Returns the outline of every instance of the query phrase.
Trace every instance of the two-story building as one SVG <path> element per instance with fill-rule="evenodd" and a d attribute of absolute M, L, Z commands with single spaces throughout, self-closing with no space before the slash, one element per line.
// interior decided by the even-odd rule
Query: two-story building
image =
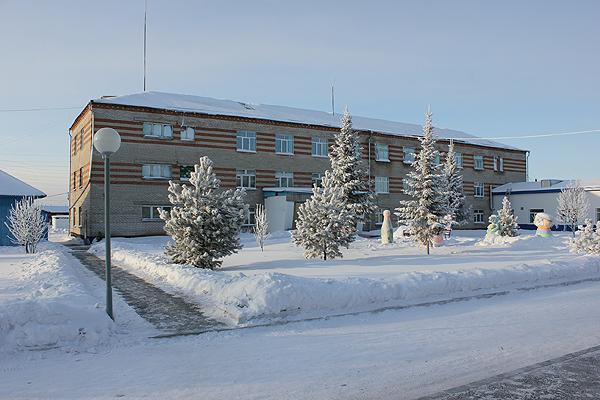
<path fill-rule="evenodd" d="M 115 97 L 106 97 L 89 101 L 70 127 L 70 172 L 71 176 L 69 204 L 72 235 L 89 237 L 103 234 L 103 163 L 100 154 L 92 148 L 92 135 L 101 127 L 112 127 L 120 133 L 122 140 L 121 149 L 111 157 L 113 234 L 123 236 L 156 235 L 165 233 L 156 209 L 170 206 L 167 189 L 169 180 L 186 181 L 198 157 L 207 156 L 214 162 L 215 170 L 224 188 L 243 187 L 247 189 L 247 200 L 252 210 L 257 203 L 265 204 L 272 230 L 292 229 L 298 205 L 311 195 L 311 185 L 318 184 L 329 165 L 328 151 L 333 135 L 339 128 L 341 115 L 281 106 L 251 104 L 196 96 L 151 92 Z M 458 131 L 435 128 L 439 151 L 445 153 L 450 139 L 454 141 L 458 162 L 463 171 L 464 191 L 473 212 L 471 228 L 484 227 L 491 210 L 491 188 L 510 182 L 523 181 L 527 179 L 527 151 L 480 138 Z M 363 156 L 380 210 L 396 208 L 404 197 L 403 190 L 404 179 L 419 148 L 420 125 L 353 116 L 353 126 L 360 134 Z M 381 217 L 377 214 L 365 229 L 375 228 Z M 252 226 L 254 216 L 252 211 L 246 225 Z"/>

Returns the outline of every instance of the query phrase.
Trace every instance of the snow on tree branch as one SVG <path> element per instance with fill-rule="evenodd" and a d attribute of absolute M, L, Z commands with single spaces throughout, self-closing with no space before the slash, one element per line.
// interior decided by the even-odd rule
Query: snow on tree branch
<path fill-rule="evenodd" d="M 38 244 L 44 236 L 47 230 L 47 222 L 42 213 L 41 206 L 35 203 L 33 198 L 29 197 L 25 197 L 12 205 L 9 211 L 8 220 L 5 224 L 11 234 L 11 241 L 15 244 L 24 246 L 26 253 L 35 253 L 37 249 Z"/>
<path fill-rule="evenodd" d="M 557 215 L 559 220 L 569 226 L 574 236 L 579 221 L 582 221 L 587 215 L 590 206 L 585 189 L 584 189 L 577 180 L 573 185 L 564 188 L 561 192 L 558 197 Z"/>

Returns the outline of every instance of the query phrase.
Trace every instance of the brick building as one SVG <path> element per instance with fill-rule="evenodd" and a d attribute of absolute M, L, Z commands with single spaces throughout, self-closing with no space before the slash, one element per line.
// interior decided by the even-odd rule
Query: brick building
<path fill-rule="evenodd" d="M 93 150 L 92 133 L 103 127 L 112 127 L 121 134 L 122 148 L 111 157 L 112 211 L 113 235 L 128 236 L 164 234 L 162 221 L 158 218 L 157 207 L 168 207 L 167 187 L 170 179 L 185 181 L 198 158 L 205 155 L 211 158 L 223 187 L 246 186 L 248 204 L 265 203 L 272 230 L 291 229 L 298 204 L 310 196 L 310 186 L 318 182 L 329 165 L 327 153 L 334 132 L 339 129 L 340 115 L 280 106 L 258 105 L 194 96 L 152 92 L 91 100 L 73 123 L 70 130 L 70 183 L 69 206 L 72 235 L 95 236 L 103 233 L 103 164 L 100 154 Z M 449 139 L 454 140 L 458 158 L 463 170 L 465 195 L 473 210 L 473 221 L 469 228 L 483 227 L 491 211 L 490 198 L 491 188 L 510 182 L 524 181 L 527 177 L 527 152 L 457 131 L 435 128 L 439 149 L 445 153 Z M 403 179 L 419 146 L 418 138 L 422 126 L 353 116 L 353 128 L 360 132 L 363 158 L 368 167 L 380 210 L 396 208 L 403 197 Z M 374 216 L 372 224 L 366 224 L 365 229 L 374 228 L 380 216 Z M 248 226 L 253 222 L 250 214 Z"/>

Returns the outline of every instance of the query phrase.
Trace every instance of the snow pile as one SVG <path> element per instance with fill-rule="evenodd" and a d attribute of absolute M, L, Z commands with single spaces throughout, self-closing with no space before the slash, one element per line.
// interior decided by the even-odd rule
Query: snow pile
<path fill-rule="evenodd" d="M 468 256 L 452 255 L 465 263 L 453 269 L 441 271 L 436 270 L 401 272 L 382 277 L 352 277 L 326 278 L 297 276 L 273 272 L 262 272 L 250 275 L 238 272 L 212 271 L 198 269 L 190 266 L 171 264 L 165 256 L 156 252 L 156 245 L 138 243 L 134 240 L 113 241 L 113 260 L 128 271 L 170 292 L 183 295 L 192 301 L 199 303 L 208 315 L 225 323 L 240 324 L 262 320 L 295 319 L 349 312 L 371 310 L 391 306 L 398 306 L 485 293 L 517 287 L 533 287 L 544 284 L 596 277 L 600 277 L 600 257 L 572 257 L 567 261 L 552 262 L 535 258 L 528 262 L 485 268 L 469 265 Z M 521 245 L 527 248 L 539 246 L 538 238 L 529 238 Z M 92 246 L 91 252 L 103 256 L 104 246 L 102 242 Z M 363 268 L 377 268 L 367 259 L 362 259 Z"/>
<path fill-rule="evenodd" d="M 90 296 L 75 275 L 69 258 L 57 248 L 50 248 L 32 256 L 21 255 L 10 258 L 11 264 L 5 261 L 9 258 L 4 250 L 0 264 L 2 273 L 0 300 L 0 351 L 6 351 L 30 349 L 43 349 L 60 347 L 68 350 L 77 349 L 89 349 L 106 342 L 113 329 L 113 323 L 106 315 L 103 309 L 96 306 L 96 300 Z M 8 272 L 9 267 L 13 269 L 12 274 Z"/>

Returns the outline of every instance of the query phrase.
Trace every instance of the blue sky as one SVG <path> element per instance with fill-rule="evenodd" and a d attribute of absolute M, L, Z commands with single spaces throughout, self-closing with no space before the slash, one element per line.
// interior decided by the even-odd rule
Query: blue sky
<path fill-rule="evenodd" d="M 338 111 L 346 104 L 353 114 L 421 124 L 427 104 L 431 104 L 436 126 L 461 130 L 484 137 L 515 136 L 539 133 L 600 129 L 600 5 L 598 1 L 412 1 L 343 1 L 172 1 L 148 0 L 148 89 L 323 110 L 330 110 L 330 83 L 335 80 Z M 142 58 L 143 0 L 113 1 L 22 1 L 0 0 L 0 110 L 42 107 L 83 107 L 91 98 L 142 91 Z M 0 111 L 0 167 L 51 194 L 66 192 L 68 179 L 68 128 L 79 109 L 57 111 L 15 112 Z M 600 133 L 557 138 L 503 140 L 510 144 L 531 150 L 531 178 L 598 178 Z M 66 196 L 56 196 L 53 202 L 65 202 Z"/>

